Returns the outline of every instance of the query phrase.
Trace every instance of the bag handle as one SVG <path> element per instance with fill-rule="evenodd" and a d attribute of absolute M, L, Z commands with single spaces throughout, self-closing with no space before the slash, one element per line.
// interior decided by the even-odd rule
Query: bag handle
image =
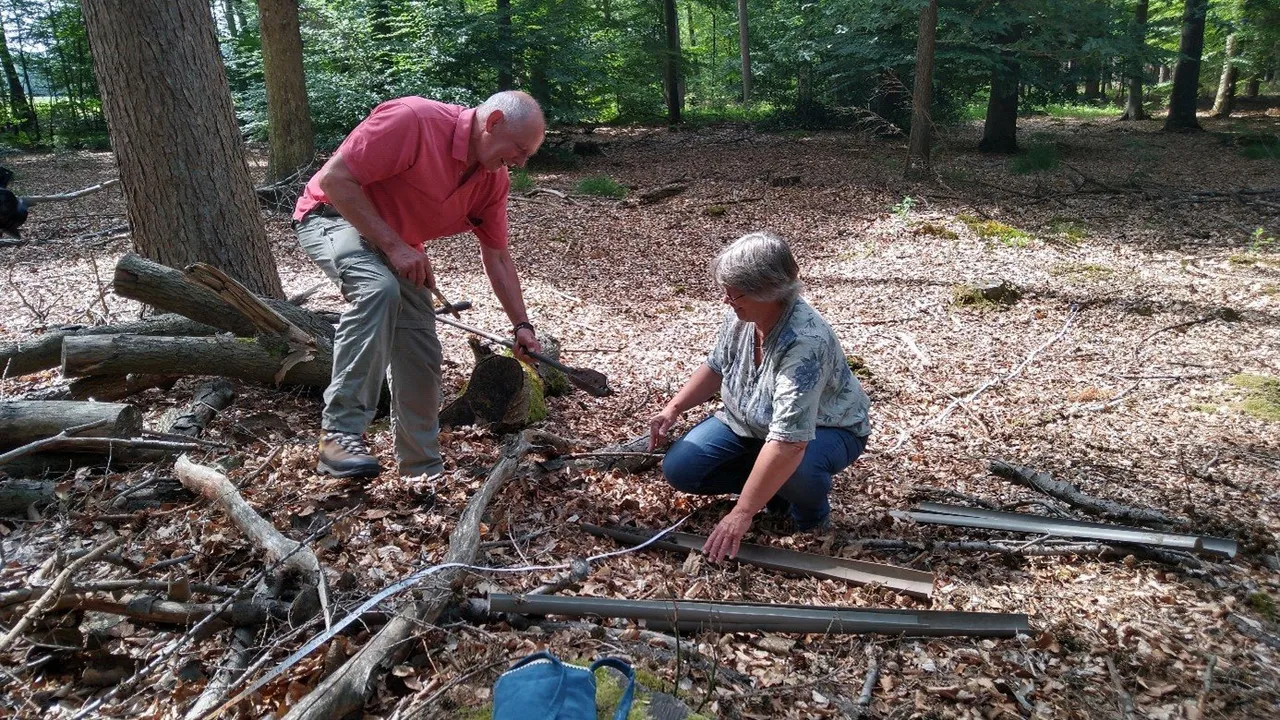
<path fill-rule="evenodd" d="M 627 720 L 633 700 L 635 684 L 635 672 L 631 665 L 618 658 L 605 657 L 593 662 L 589 669 L 593 672 L 600 667 L 611 667 L 622 672 L 627 679 L 628 683 L 618 703 L 612 720 Z"/>
<path fill-rule="evenodd" d="M 565 677 L 566 673 L 563 663 L 553 654 L 547 650 L 543 650 L 525 657 L 513 665 L 507 672 L 513 671 L 519 668 L 540 660 L 549 660 L 559 672 L 558 684 L 546 717 L 551 718 L 557 717 L 565 701 Z"/>

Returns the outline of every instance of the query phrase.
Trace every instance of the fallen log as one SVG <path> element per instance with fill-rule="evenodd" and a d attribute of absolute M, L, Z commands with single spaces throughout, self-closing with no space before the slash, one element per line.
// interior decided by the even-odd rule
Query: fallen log
<path fill-rule="evenodd" d="M 1157 510 L 1130 506 L 1114 501 L 1087 495 L 1071 483 L 1054 479 L 1047 473 L 1016 465 L 1000 460 L 992 460 L 989 464 L 990 472 L 1010 482 L 1027 487 L 1065 502 L 1071 506 L 1097 516 L 1146 523 L 1169 525 L 1175 524 L 1174 520 Z"/>
<path fill-rule="evenodd" d="M 216 414 L 231 404 L 235 396 L 233 385 L 225 380 L 215 380 L 200 386 L 195 392 L 191 403 L 183 410 L 174 414 L 162 421 L 161 426 L 164 432 L 194 438 L 199 437 Z"/>
<path fill-rule="evenodd" d="M 213 469 L 193 463 L 184 454 L 175 462 L 174 473 L 186 488 L 220 507 L 238 528 L 256 545 L 264 550 L 271 564 L 279 563 L 288 571 L 296 574 L 306 585 L 323 587 L 323 571 L 318 559 L 310 549 L 285 536 L 247 504 L 233 484 L 222 474 Z"/>
<path fill-rule="evenodd" d="M 81 426 L 93 425 L 75 434 L 79 437 L 103 437 L 126 438 L 138 435 L 142 429 L 142 415 L 135 407 L 126 404 L 64 401 L 0 401 L 0 450 L 12 449 L 54 436 Z"/>
<path fill-rule="evenodd" d="M 60 366 L 63 338 L 120 334 L 182 336 L 210 336 L 217 332 L 218 328 L 175 314 L 163 314 L 141 321 L 100 326 L 66 326 L 53 329 L 34 337 L 0 344 L 0 377 L 16 377 Z"/>
<path fill-rule="evenodd" d="M 118 263 L 113 277 L 113 288 L 117 295 L 133 299 L 192 319 L 240 336 L 253 336 L 261 330 L 251 319 L 209 289 L 194 282 L 182 271 L 153 262 L 134 254 L 125 254 Z M 333 325 L 315 313 L 282 300 L 257 297 L 257 299 L 294 325 L 316 337 L 332 342 L 334 331 Z"/>
<path fill-rule="evenodd" d="M 93 400 L 99 402 L 115 402 L 152 388 L 157 388 L 167 392 L 178 381 L 178 377 L 165 374 L 139 374 L 131 373 L 123 376 L 91 376 L 74 379 L 68 387 L 68 394 L 71 399 L 80 400 Z"/>
<path fill-rule="evenodd" d="M 0 483 L 0 516 L 7 517 L 26 517 L 30 508 L 34 507 L 38 508 L 55 502 L 54 483 L 50 481 L 34 481 L 10 479 Z"/>
<path fill-rule="evenodd" d="M 110 374 L 121 375 L 129 373 L 164 373 L 172 375 L 217 375 L 273 385 L 289 353 L 286 343 L 280 338 L 164 337 L 125 335 L 68 338 L 64 343 L 62 370 L 67 377 Z M 313 360 L 293 365 L 281 380 L 282 384 L 326 387 L 330 381 L 332 360 L 331 353 L 321 349 Z"/>
<path fill-rule="evenodd" d="M 411 643 L 405 642 L 416 629 L 434 622 L 452 600 L 454 585 L 464 577 L 461 568 L 450 568 L 427 577 L 416 601 L 404 608 L 349 660 L 294 705 L 284 720 L 326 720 L 345 716 L 362 709 L 373 689 L 373 680 L 399 662 L 411 648 Z M 510 438 L 504 445 L 501 459 L 496 463 L 481 487 L 470 500 L 450 537 L 449 548 L 444 563 L 473 563 L 480 545 L 480 522 L 492 497 L 515 473 L 523 456 L 537 443 L 551 444 L 563 450 L 569 444 L 561 438 L 533 431 L 524 431 Z"/>
<path fill-rule="evenodd" d="M 212 616 L 214 621 L 230 627 L 237 627 L 261 625 L 272 617 L 283 619 L 287 616 L 289 604 L 280 602 L 243 600 L 234 602 L 229 605 L 212 603 L 194 603 L 165 600 L 147 595 L 138 595 L 124 601 L 92 596 L 63 596 L 42 609 L 46 612 L 77 610 L 118 615 L 134 621 L 167 625 L 191 625 Z"/>

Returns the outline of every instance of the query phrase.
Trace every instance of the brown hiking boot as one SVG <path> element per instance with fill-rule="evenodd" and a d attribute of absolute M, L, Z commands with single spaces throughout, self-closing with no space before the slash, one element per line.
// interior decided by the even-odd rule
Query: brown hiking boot
<path fill-rule="evenodd" d="M 317 472 L 339 478 L 356 477 L 374 477 L 380 474 L 381 468 L 377 460 L 370 452 L 362 436 L 358 434 L 337 432 L 326 432 L 319 442 L 320 455 L 317 465 Z"/>

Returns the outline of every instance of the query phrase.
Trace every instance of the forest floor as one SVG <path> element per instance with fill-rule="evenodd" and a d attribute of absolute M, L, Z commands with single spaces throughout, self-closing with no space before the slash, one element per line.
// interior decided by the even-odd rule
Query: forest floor
<path fill-rule="evenodd" d="M 562 340 L 565 362 L 605 371 L 617 394 L 600 400 L 577 393 L 551 400 L 546 429 L 596 447 L 635 437 L 706 355 L 724 307 L 705 267 L 718 248 L 745 232 L 769 228 L 790 240 L 801 264 L 806 296 L 866 366 L 875 428 L 867 453 L 835 480 L 831 531 L 780 537 L 753 528 L 747 541 L 929 569 L 939 577 L 931 606 L 879 589 L 785 576 L 733 563 L 717 566 L 662 552 L 639 552 L 596 563 L 576 595 L 708 599 L 1027 613 L 1033 635 L 1010 640 L 706 633 L 694 639 L 702 654 L 743 675 L 710 683 L 705 668 L 654 660 L 624 643 L 577 629 L 549 632 L 451 621 L 430 629 L 367 706 L 373 716 L 482 714 L 501 666 L 545 645 L 567 659 L 621 654 L 705 716 L 838 717 L 860 693 L 870 657 L 880 658 L 869 711 L 876 717 L 1257 718 L 1280 715 L 1280 555 L 1280 205 L 1230 190 L 1277 187 L 1280 160 L 1247 158 L 1237 135 L 1280 132 L 1280 118 L 1259 112 L 1229 120 L 1202 119 L 1210 133 L 1163 134 L 1158 121 L 1130 123 L 1037 117 L 1020 119 L 1023 160 L 977 154 L 978 127 L 946 128 L 935 158 L 937 183 L 904 182 L 905 140 L 845 132 L 767 134 L 732 125 L 683 130 L 597 129 L 603 152 L 571 169 L 530 171 L 537 187 L 570 193 L 570 200 L 539 192 L 511 202 L 511 242 L 534 323 Z M 222 443 L 195 460 L 224 463 L 234 481 L 270 464 L 243 492 L 253 507 L 300 540 L 317 517 L 340 518 L 318 549 L 340 607 L 349 608 L 417 568 L 440 560 L 458 515 L 495 460 L 501 438 L 472 427 L 443 433 L 448 473 L 433 484 L 434 502 L 389 472 L 364 486 L 319 477 L 313 470 L 321 404 L 314 395 L 239 384 L 237 401 L 213 421 L 205 437 Z M 991 539 L 995 532 L 914 524 L 891 515 L 943 489 L 1003 504 L 1048 499 L 989 475 L 991 458 L 1034 467 L 1092 494 L 1175 515 L 1187 531 L 1235 537 L 1242 548 L 1236 560 L 1165 564 L 1147 559 L 865 549 L 865 539 Z M 125 534 L 124 554 L 143 564 L 195 553 L 156 577 L 233 586 L 261 565 L 261 555 L 202 500 L 124 515 L 109 507 L 116 493 L 161 468 L 70 475 L 58 484 L 60 504 L 27 519 L 0 520 L 4 555 L 0 589 L 19 587 L 59 548 L 92 546 Z M 653 471 L 640 475 L 567 468 L 523 474 L 500 491 L 486 516 L 485 547 L 478 562 L 495 565 L 552 564 L 618 547 L 578 530 L 578 522 L 666 527 L 695 510 L 684 531 L 706 534 L 726 507 L 725 500 L 677 495 Z M 11 340 L 56 324 L 133 320 L 141 308 L 108 292 L 112 267 L 130 247 L 127 234 L 96 234 L 125 223 L 122 196 L 117 187 L 72 203 L 34 210 L 21 246 L 0 248 L 0 333 Z M 107 687 L 72 660 L 20 671 L 38 652 L 19 642 L 4 661 L 22 680 L 7 683 L 0 716 L 69 717 Z M 228 632 L 194 642 L 100 713 L 118 717 L 177 717 L 226 654 Z M 23 195 L 69 191 L 115 176 L 109 153 L 14 154 L 3 159 Z M 507 325 L 481 271 L 475 241 L 466 237 L 433 242 L 429 251 L 445 295 L 474 301 L 469 323 L 500 331 Z M 177 635 L 157 627 L 97 617 L 104 644 L 85 656 L 134 670 Z M 317 651 L 240 706 L 246 718 L 278 713 L 319 681 L 326 653 Z M 263 213 L 287 293 L 299 292 L 325 280 L 297 246 L 285 215 Z M 687 192 L 650 205 L 574 194 L 580 179 L 606 175 L 636 192 L 684 178 Z M 1025 292 L 1011 307 L 964 304 L 960 286 L 991 278 L 1009 280 Z M 446 401 L 468 377 L 472 360 L 462 335 L 444 327 Z M 151 423 L 189 400 L 194 379 L 132 397 Z M 470 576 L 467 592 L 527 590 L 552 576 Z M 299 634 L 268 625 L 255 638 L 275 663 L 303 643 Z M 1 396 L 12 399 L 63 382 L 56 370 L 0 382 Z M 391 467 L 391 434 L 383 420 L 371 431 L 379 456 Z M 77 580 L 131 577 L 123 568 L 92 564 Z M 339 309 L 338 292 L 326 283 L 308 307 Z M 1023 173 L 1019 164 L 1057 154 L 1044 170 Z"/>

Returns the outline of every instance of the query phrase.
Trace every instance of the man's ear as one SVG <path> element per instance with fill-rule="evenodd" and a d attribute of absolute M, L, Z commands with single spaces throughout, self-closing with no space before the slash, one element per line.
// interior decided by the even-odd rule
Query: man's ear
<path fill-rule="evenodd" d="M 494 109 L 488 115 L 485 122 L 485 131 L 491 133 L 495 127 L 505 119 L 503 112 L 499 109 Z"/>

